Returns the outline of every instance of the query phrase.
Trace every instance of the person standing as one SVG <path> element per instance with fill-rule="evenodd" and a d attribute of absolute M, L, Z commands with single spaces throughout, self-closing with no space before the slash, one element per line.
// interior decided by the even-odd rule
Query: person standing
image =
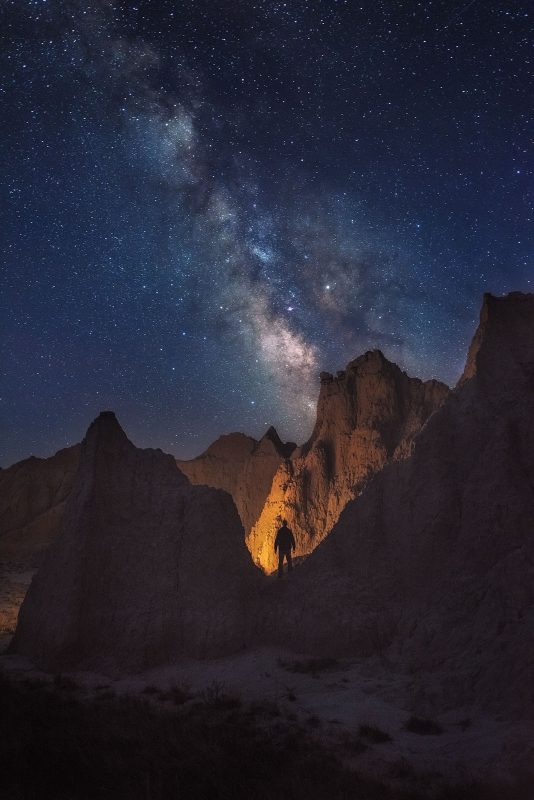
<path fill-rule="evenodd" d="M 274 545 L 274 549 L 278 554 L 278 578 L 282 578 L 283 570 L 284 558 L 287 562 L 287 569 L 288 573 L 292 571 L 292 554 L 296 547 L 295 539 L 293 533 L 287 524 L 287 520 L 283 518 L 282 524 L 277 533 Z"/>

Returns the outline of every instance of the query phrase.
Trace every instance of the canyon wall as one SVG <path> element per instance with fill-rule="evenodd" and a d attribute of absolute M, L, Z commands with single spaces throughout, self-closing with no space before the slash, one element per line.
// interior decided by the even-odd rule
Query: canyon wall
<path fill-rule="evenodd" d="M 480 321 L 461 381 L 417 437 L 411 457 L 391 462 L 368 483 L 362 495 L 347 505 L 329 536 L 269 603 L 263 605 L 266 636 L 305 651 L 377 655 L 414 676 L 414 690 L 430 708 L 446 708 L 476 701 L 482 710 L 496 709 L 512 716 L 525 717 L 534 714 L 534 685 L 531 672 L 534 661 L 534 397 L 534 296 L 515 293 L 499 299 L 486 294 Z"/>

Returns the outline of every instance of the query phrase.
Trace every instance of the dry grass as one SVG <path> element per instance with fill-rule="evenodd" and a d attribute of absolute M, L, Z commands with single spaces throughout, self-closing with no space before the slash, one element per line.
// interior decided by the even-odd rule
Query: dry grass
<path fill-rule="evenodd" d="M 0 796 L 16 800 L 169 800 L 184 798 L 248 800 L 341 798 L 391 798 L 395 796 L 363 781 L 339 763 L 334 756 L 318 746 L 306 733 L 272 726 L 269 714 L 258 723 L 259 708 L 252 714 L 236 706 L 220 688 L 214 689 L 203 701 L 179 706 L 165 712 L 156 706 L 157 699 L 144 696 L 136 698 L 100 696 L 89 702 L 68 689 L 12 682 L 0 676 Z"/>
<path fill-rule="evenodd" d="M 490 792 L 476 786 L 450 788 L 438 783 L 425 783 L 413 788 L 413 773 L 407 764 L 398 764 L 394 779 L 407 781 L 406 788 L 392 788 L 386 775 L 383 783 L 362 778 L 341 762 L 346 755 L 356 759 L 369 747 L 358 736 L 344 741 L 337 755 L 318 743 L 306 728 L 284 723 L 272 702 L 248 707 L 228 696 L 222 686 L 212 687 L 205 697 L 182 703 L 182 687 L 164 710 L 156 694 L 150 691 L 139 697 L 119 697 L 106 690 L 90 700 L 63 679 L 46 685 L 36 681 L 12 681 L 0 673 L 0 797 L 12 800 L 231 800 L 384 800 L 498 800 L 528 800 L 530 794 Z"/>

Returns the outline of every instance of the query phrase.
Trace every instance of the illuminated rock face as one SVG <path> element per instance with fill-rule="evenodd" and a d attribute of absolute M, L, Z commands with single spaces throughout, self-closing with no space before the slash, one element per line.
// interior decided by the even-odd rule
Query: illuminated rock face
<path fill-rule="evenodd" d="M 525 718 L 534 714 L 534 684 L 532 680 L 534 613 L 534 296 L 515 293 L 503 298 L 485 296 L 480 325 L 471 348 L 464 377 L 417 437 L 411 458 L 391 462 L 369 482 L 362 496 L 348 504 L 327 540 L 315 551 L 287 585 L 285 595 L 272 603 L 269 630 L 278 632 L 278 641 L 290 643 L 297 649 L 333 654 L 344 652 L 382 656 L 388 662 L 416 676 L 413 699 L 424 712 L 475 702 L 482 708 Z"/>
<path fill-rule="evenodd" d="M 411 453 L 414 438 L 429 417 L 442 403 L 448 393 L 448 387 L 436 381 L 423 382 L 409 377 L 379 351 L 371 351 L 354 360 L 336 377 L 322 372 L 316 425 L 309 441 L 281 463 L 273 479 L 272 487 L 259 518 L 247 533 L 247 544 L 256 563 L 268 572 L 275 569 L 274 539 L 282 518 L 286 518 L 295 535 L 298 556 L 308 555 L 329 533 L 346 504 L 360 493 L 367 481 L 391 459 L 403 458 Z"/>
<path fill-rule="evenodd" d="M 208 448 L 206 452 L 194 459 L 186 461 L 177 460 L 177 465 L 193 484 L 205 485 L 224 490 L 232 494 L 246 533 L 250 530 L 259 517 L 271 488 L 273 478 L 281 464 L 297 446 L 292 443 L 283 444 L 272 426 L 259 441 L 240 433 L 234 433 L 222 436 Z"/>
<path fill-rule="evenodd" d="M 0 558 L 8 560 L 34 558 L 44 551 L 54 539 L 60 527 L 67 499 L 73 484 L 78 466 L 80 445 L 61 450 L 52 457 L 45 459 L 32 457 L 17 463 L 6 469 L 0 471 Z"/>
<path fill-rule="evenodd" d="M 48 550 L 23 602 L 11 650 L 28 656 L 45 669 L 88 668 L 126 671 L 165 662 L 184 654 L 200 656 L 212 655 L 242 647 L 245 634 L 245 612 L 258 575 L 243 541 L 244 532 L 231 497 L 220 490 L 192 486 L 176 466 L 174 459 L 158 450 L 139 450 L 129 441 L 111 412 L 105 412 L 91 425 L 81 447 L 80 467 L 68 502 L 60 535 Z"/>

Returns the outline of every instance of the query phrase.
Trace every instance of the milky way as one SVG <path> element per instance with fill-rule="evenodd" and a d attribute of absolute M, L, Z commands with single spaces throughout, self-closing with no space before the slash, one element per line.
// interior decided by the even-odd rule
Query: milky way
<path fill-rule="evenodd" d="M 2 198 L 1 421 L 3 466 L 32 453 L 43 456 L 80 439 L 89 421 L 102 409 L 112 407 L 136 444 L 158 446 L 181 457 L 194 456 L 219 434 L 238 429 L 258 437 L 273 423 L 283 437 L 303 442 L 312 428 L 320 370 L 335 371 L 365 350 L 377 347 L 412 374 L 456 382 L 484 291 L 529 290 L 533 259 L 532 78 L 533 19 L 527 2 L 232 2 L 112 2 L 4 1 L 1 6 Z"/>

